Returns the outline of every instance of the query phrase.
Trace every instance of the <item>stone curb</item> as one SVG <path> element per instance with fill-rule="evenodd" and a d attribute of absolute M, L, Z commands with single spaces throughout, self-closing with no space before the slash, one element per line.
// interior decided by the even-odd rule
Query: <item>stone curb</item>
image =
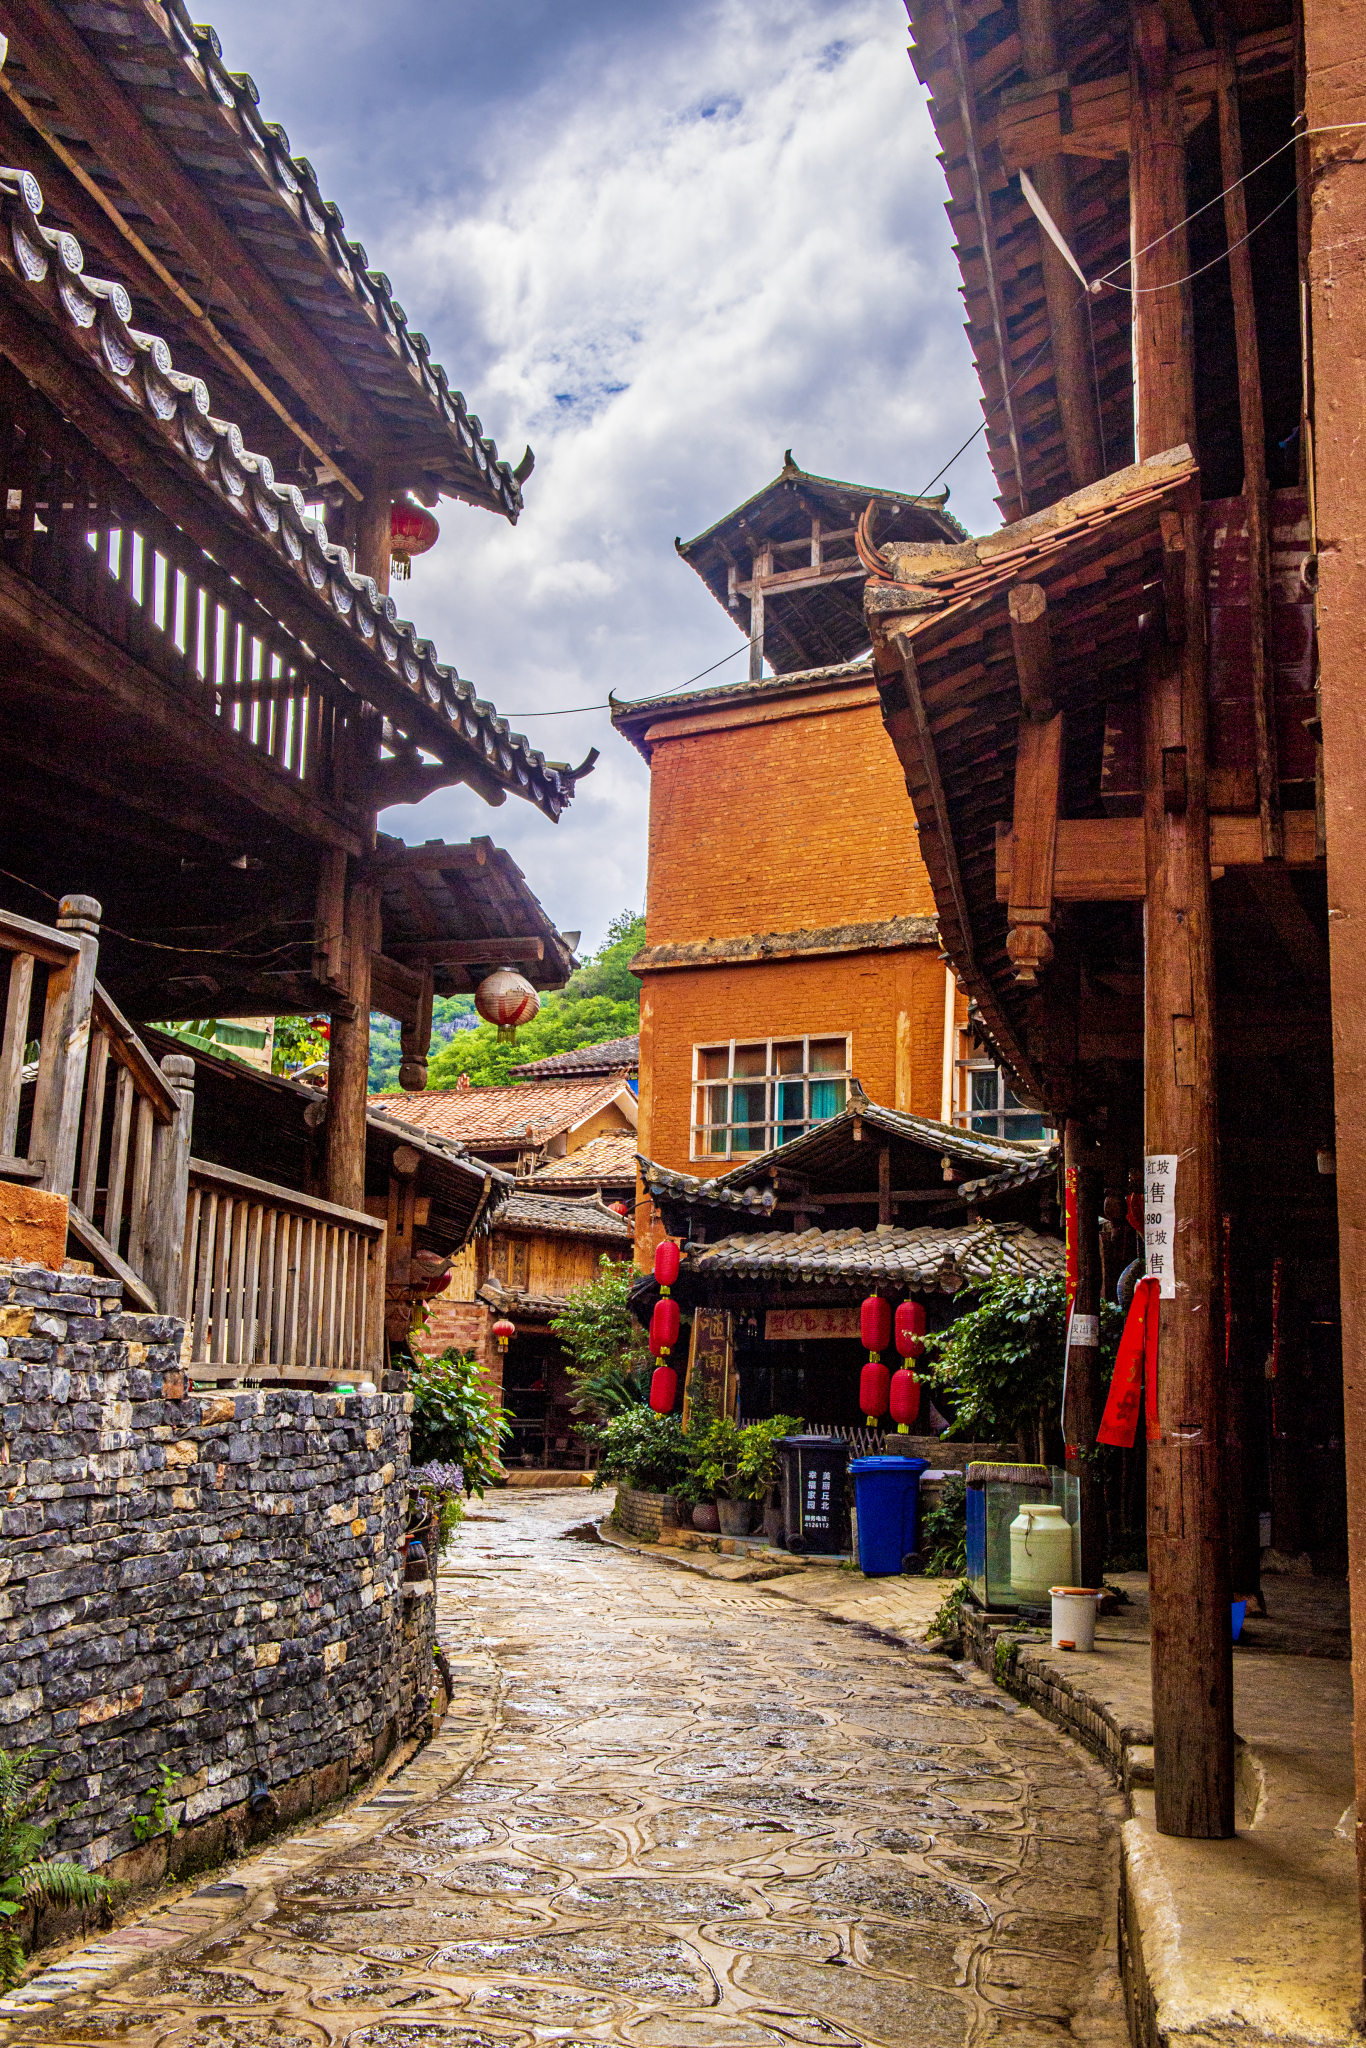
<path fill-rule="evenodd" d="M 669 1545 L 646 1545 L 635 1542 L 609 1527 L 610 1514 L 596 1524 L 601 1541 L 621 1551 L 701 1576 L 727 1583 L 761 1584 L 769 1580 L 791 1576 L 809 1568 L 795 1560 L 762 1561 L 739 1554 L 724 1557 L 710 1551 L 702 1553 L 716 1561 L 707 1565 L 698 1560 L 698 1554 L 679 1550 Z"/>
<path fill-rule="evenodd" d="M 342 1852 L 365 1844 L 391 1825 L 437 1800 L 480 1760 L 499 1721 L 502 1682 L 493 1658 L 447 1653 L 456 1689 L 437 1732 L 421 1750 L 406 1744 L 361 1793 L 330 1820 L 269 1844 L 248 1858 L 228 1866 L 200 1890 L 167 1901 L 43 1967 L 0 2000 L 0 2045 L 12 2039 L 15 2029 L 40 2014 L 45 2017 L 81 1995 L 102 1991 L 147 1963 L 247 1925 L 272 1906 L 275 1886 L 300 1878 Z"/>

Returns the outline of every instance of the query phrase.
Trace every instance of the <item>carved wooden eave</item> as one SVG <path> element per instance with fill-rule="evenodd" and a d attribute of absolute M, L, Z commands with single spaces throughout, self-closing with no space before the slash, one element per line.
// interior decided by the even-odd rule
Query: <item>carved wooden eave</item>
<path fill-rule="evenodd" d="M 432 647 L 370 578 L 355 574 L 347 550 L 329 541 L 324 522 L 309 516 L 298 488 L 276 482 L 270 459 L 247 450 L 237 424 L 216 417 L 203 380 L 176 370 L 165 339 L 133 328 L 131 300 L 122 283 L 86 276 L 83 250 L 74 235 L 44 226 L 42 190 L 29 171 L 0 169 L 0 266 L 16 309 L 56 330 L 66 351 L 95 372 L 107 390 L 139 419 L 171 462 L 211 491 L 229 526 L 244 531 L 284 569 L 314 624 L 302 633 L 360 696 L 385 714 L 395 755 L 421 747 L 441 758 L 445 781 L 467 780 L 495 805 L 514 793 L 536 804 L 553 821 L 573 795 L 575 772 L 552 765 L 451 667 L 440 663 Z M 6 351 L 19 355 L 21 336 L 5 332 Z M 36 382 L 42 366 L 20 363 Z"/>

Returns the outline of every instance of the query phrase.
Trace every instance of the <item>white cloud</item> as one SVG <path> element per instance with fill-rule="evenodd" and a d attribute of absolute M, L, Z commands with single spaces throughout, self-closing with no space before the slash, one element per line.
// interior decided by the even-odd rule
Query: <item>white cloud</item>
<path fill-rule="evenodd" d="M 363 161 L 347 191 L 345 82 L 327 98 L 341 133 L 307 137 L 263 82 L 263 105 L 329 173 L 327 185 L 505 454 L 538 453 L 516 530 L 466 507 L 442 508 L 443 539 L 398 592 L 421 629 L 506 712 L 529 713 L 668 691 L 740 646 L 734 627 L 672 549 L 776 475 L 787 445 L 805 468 L 875 485 L 918 490 L 980 419 L 931 128 L 905 49 L 905 20 L 897 0 L 680 0 L 664 36 L 652 14 L 594 44 L 580 35 L 570 58 L 478 126 L 476 180 L 458 132 L 423 127 L 425 198 L 378 232 L 364 218 Z M 643 901 L 648 780 L 642 761 L 597 714 L 527 719 L 525 729 L 550 757 L 577 760 L 594 744 L 603 757 L 557 828 L 514 800 L 493 813 L 464 789 L 385 818 L 408 838 L 488 832 L 510 849 L 554 918 L 594 942 L 615 910 Z M 953 470 L 955 511 L 974 529 L 996 522 L 980 445 Z M 740 653 L 716 680 L 742 674 Z"/>

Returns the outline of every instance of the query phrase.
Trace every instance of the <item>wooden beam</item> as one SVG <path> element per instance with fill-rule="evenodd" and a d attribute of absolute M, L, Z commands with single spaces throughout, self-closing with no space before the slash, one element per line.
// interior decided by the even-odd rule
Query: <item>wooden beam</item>
<path fill-rule="evenodd" d="M 959 866 L 946 797 L 938 767 L 936 752 L 921 693 L 913 645 L 906 633 L 895 633 L 891 645 L 901 665 L 905 694 L 916 738 L 918 753 L 930 800 L 931 819 L 919 820 L 922 833 L 928 828 L 938 836 L 940 856 L 946 871 L 959 928 L 961 955 L 971 963 L 975 952 L 973 930 L 966 891 Z"/>
<path fill-rule="evenodd" d="M 1053 888 L 1054 902 L 1140 901 L 1145 894 L 1142 819 L 1116 818 L 1112 819 L 1060 819 L 1057 824 Z M 1255 815 L 1216 815 L 1209 817 L 1210 865 L 1215 878 L 1229 869 L 1255 871 L 1263 865 L 1259 822 Z M 1315 818 L 1312 812 L 1286 812 L 1286 867 L 1322 867 L 1315 854 Z M 1009 904 L 1014 857 L 1014 827 L 996 826 L 996 901 Z"/>
<path fill-rule="evenodd" d="M 370 959 L 370 1010 L 394 1019 L 404 1026 L 414 1025 L 418 1022 L 426 976 L 375 950 Z"/>
<path fill-rule="evenodd" d="M 1231 42 L 1226 38 L 1220 48 L 1217 97 L 1229 280 L 1232 293 L 1243 457 L 1243 495 L 1247 514 L 1251 671 L 1258 806 L 1266 858 L 1281 858 L 1283 844 L 1273 671 L 1270 646 L 1270 584 L 1269 509 L 1260 364 L 1247 218 L 1236 65 Z"/>
<path fill-rule="evenodd" d="M 68 1232 L 82 1252 L 104 1267 L 108 1274 L 122 1283 L 125 1299 L 135 1309 L 156 1314 L 162 1309 L 151 1289 L 132 1269 L 93 1223 L 88 1220 L 72 1200 L 68 1209 Z"/>
<path fill-rule="evenodd" d="M 379 897 L 375 886 L 352 876 L 347 877 L 344 920 L 346 951 L 347 993 L 355 1012 L 350 1018 L 333 1015 L 329 1040 L 324 1182 L 326 1200 L 354 1210 L 363 1209 L 365 1193 L 365 1160 L 371 960 L 379 938 Z"/>
<path fill-rule="evenodd" d="M 750 618 L 749 679 L 754 682 L 762 678 L 764 654 L 765 604 L 764 594 L 765 582 L 772 577 L 772 550 L 764 546 L 753 555 L 750 589 Z"/>
<path fill-rule="evenodd" d="M 965 49 L 959 15 L 960 0 L 943 0 L 943 15 L 949 45 L 949 66 L 957 91 L 964 146 L 964 157 L 981 237 L 980 251 L 991 317 L 1000 391 L 999 403 L 1004 416 L 1014 471 L 1014 489 L 1005 494 L 1012 518 L 1026 515 L 1031 509 L 1025 487 L 1020 431 L 1012 394 L 1013 369 L 1007 346 L 1008 325 L 997 265 L 993 212 L 989 194 L 983 182 L 984 159 L 978 131 L 972 81 L 973 73 Z"/>
<path fill-rule="evenodd" d="M 364 863 L 364 879 L 385 885 L 392 879 L 406 872 L 439 871 L 462 869 L 469 871 L 486 867 L 495 849 L 491 839 L 482 836 L 467 843 L 448 843 L 438 840 L 416 845 L 383 848 L 371 854 Z"/>
<path fill-rule="evenodd" d="M 1013 852 L 1008 911 L 1007 951 L 1018 982 L 1030 986 L 1053 958 L 1052 935 L 1058 810 L 1063 744 L 1063 719 L 1060 713 L 1044 723 L 1021 720 L 1015 766 Z"/>
<path fill-rule="evenodd" d="M 1054 710 L 1053 694 L 1054 682 L 1053 653 L 1046 591 L 1038 583 L 1022 583 L 1013 587 L 1008 593 L 1008 609 L 1017 675 L 1026 720 L 1045 721 L 1052 718 Z"/>
<path fill-rule="evenodd" d="M 266 275 L 172 151 L 123 92 L 116 77 L 94 53 L 54 0 L 0 0 L 0 24 L 29 76 L 77 134 L 89 137 L 140 211 L 170 243 L 191 272 L 277 374 L 349 449 L 372 454 L 384 445 L 387 431 L 371 406 L 338 371 L 336 360 L 272 279 Z"/>
<path fill-rule="evenodd" d="M 1073 273 L 1040 224 L 1038 238 L 1049 324 L 1054 386 L 1074 491 L 1099 478 L 1104 470 L 1093 369 L 1087 345 L 1087 317 Z M 1018 0 L 1017 12 L 1022 56 L 1028 78 L 1039 81 L 1059 71 L 1054 0 Z M 1070 168 L 1060 151 L 1033 165 L 1031 174 L 1036 190 L 1067 244 L 1075 250 Z"/>
<path fill-rule="evenodd" d="M 460 940 L 452 939 L 433 939 L 416 942 L 392 942 L 388 948 L 389 958 L 396 963 L 402 962 L 410 966 L 469 966 L 490 963 L 539 962 L 545 958 L 545 941 L 535 937 L 501 937 L 496 935 L 485 939 Z"/>

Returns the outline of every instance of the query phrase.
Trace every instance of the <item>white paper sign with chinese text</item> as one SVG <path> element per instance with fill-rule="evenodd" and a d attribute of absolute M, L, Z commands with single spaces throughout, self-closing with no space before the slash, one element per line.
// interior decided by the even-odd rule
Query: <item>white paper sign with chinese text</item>
<path fill-rule="evenodd" d="M 1175 1195 L 1178 1155 L 1148 1155 L 1145 1159 L 1144 1188 L 1144 1231 L 1146 1276 L 1159 1280 L 1159 1298 L 1174 1298 L 1176 1293 L 1174 1259 L 1176 1214 Z"/>

